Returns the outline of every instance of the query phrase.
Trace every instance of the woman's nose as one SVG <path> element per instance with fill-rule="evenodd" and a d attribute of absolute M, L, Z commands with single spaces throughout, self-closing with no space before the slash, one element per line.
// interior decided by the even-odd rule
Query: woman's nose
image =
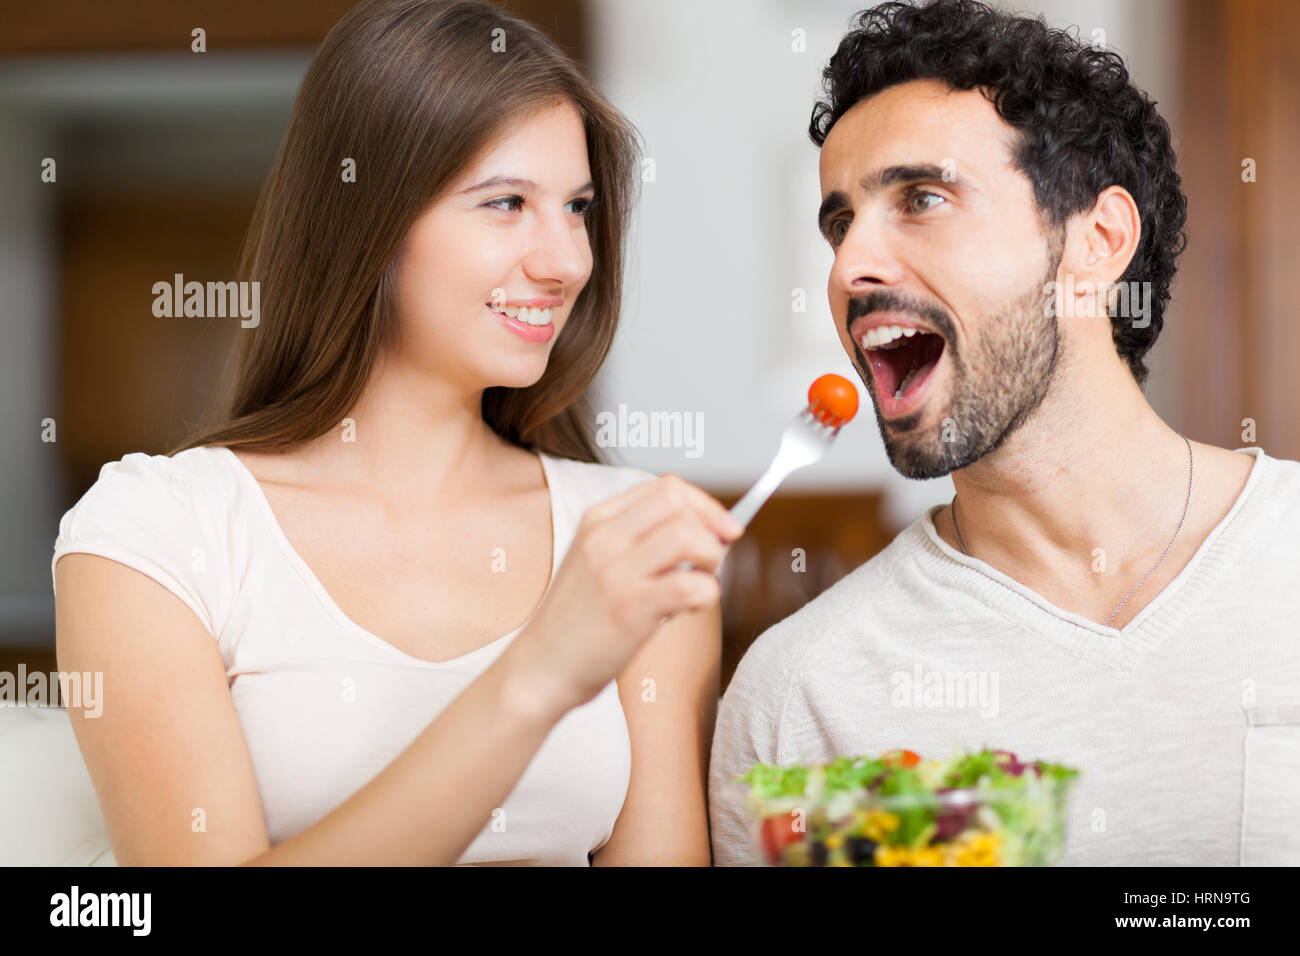
<path fill-rule="evenodd" d="M 592 266 L 592 258 L 585 226 L 573 224 L 572 217 L 566 214 L 553 214 L 539 220 L 529 252 L 524 263 L 525 272 L 536 281 L 555 281 L 567 286 L 588 277 Z"/>

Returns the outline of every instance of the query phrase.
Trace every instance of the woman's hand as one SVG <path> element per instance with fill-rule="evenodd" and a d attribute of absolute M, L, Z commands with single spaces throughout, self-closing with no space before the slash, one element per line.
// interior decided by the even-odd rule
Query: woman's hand
<path fill-rule="evenodd" d="M 602 502 L 586 512 L 547 597 L 511 647 L 528 658 L 529 681 L 538 681 L 544 694 L 566 709 L 590 701 L 617 675 L 664 620 L 680 612 L 710 607 L 721 599 L 717 572 L 729 544 L 742 535 L 743 529 L 713 497 L 675 475 L 666 475 Z"/>

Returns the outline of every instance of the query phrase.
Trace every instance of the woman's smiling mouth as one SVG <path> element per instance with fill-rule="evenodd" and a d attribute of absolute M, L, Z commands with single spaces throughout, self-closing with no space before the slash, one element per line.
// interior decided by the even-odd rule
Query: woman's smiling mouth
<path fill-rule="evenodd" d="M 485 307 L 504 327 L 526 341 L 539 344 L 547 342 L 555 335 L 555 328 L 552 322 L 553 310 L 551 306 L 523 305 L 503 305 L 499 310 L 489 303 Z"/>
<path fill-rule="evenodd" d="M 500 310 L 492 309 L 499 314 L 503 314 L 511 318 L 515 318 L 522 323 L 533 326 L 543 326 L 551 323 L 552 317 L 552 312 L 551 308 L 504 306 Z"/>

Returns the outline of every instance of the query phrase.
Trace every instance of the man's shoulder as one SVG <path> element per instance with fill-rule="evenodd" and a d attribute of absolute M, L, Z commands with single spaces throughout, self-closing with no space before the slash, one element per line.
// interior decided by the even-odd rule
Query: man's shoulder
<path fill-rule="evenodd" d="M 922 517 L 901 532 L 880 552 L 850 572 L 795 612 L 765 630 L 750 646 L 740 665 L 755 679 L 767 679 L 779 672 L 787 675 L 810 654 L 829 641 L 859 630 L 863 621 L 874 620 L 885 607 L 896 602 L 902 581 L 925 533 L 922 527 Z"/>
<path fill-rule="evenodd" d="M 1300 461 L 1284 458 L 1274 458 L 1260 451 L 1273 485 L 1281 495 L 1289 500 L 1300 499 Z M 1244 451 L 1247 449 L 1239 449 L 1236 451 Z"/>
<path fill-rule="evenodd" d="M 1251 454 L 1256 460 L 1245 476 L 1244 484 L 1240 486 L 1229 514 L 1233 524 L 1241 528 L 1241 533 L 1263 534 L 1282 546 L 1293 545 L 1295 538 L 1288 533 L 1300 526 L 1300 461 L 1270 457 L 1259 445 L 1235 449 L 1235 453 Z"/>

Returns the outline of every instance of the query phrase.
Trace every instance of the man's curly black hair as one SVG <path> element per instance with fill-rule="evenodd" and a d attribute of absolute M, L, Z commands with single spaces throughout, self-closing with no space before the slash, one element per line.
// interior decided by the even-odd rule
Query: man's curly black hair
<path fill-rule="evenodd" d="M 1186 208 L 1168 126 L 1146 94 L 1134 87 L 1120 55 L 1082 43 L 1077 36 L 1049 27 L 1045 21 L 1002 12 L 972 0 L 938 0 L 918 6 L 892 1 L 860 12 L 823 73 L 824 98 L 814 105 L 808 134 L 820 148 L 834 123 L 859 101 L 896 84 L 919 79 L 938 79 L 954 90 L 980 89 L 1019 137 L 1012 161 L 1032 182 L 1039 211 L 1059 231 L 1071 215 L 1092 209 L 1101 190 L 1117 184 L 1131 193 L 1140 214 L 1142 237 L 1121 282 L 1151 282 L 1150 323 L 1135 329 L 1131 320 L 1112 315 L 1112 338 L 1139 385 L 1144 385 L 1148 371 L 1144 359 L 1161 330 L 1177 261 L 1186 244 Z"/>

